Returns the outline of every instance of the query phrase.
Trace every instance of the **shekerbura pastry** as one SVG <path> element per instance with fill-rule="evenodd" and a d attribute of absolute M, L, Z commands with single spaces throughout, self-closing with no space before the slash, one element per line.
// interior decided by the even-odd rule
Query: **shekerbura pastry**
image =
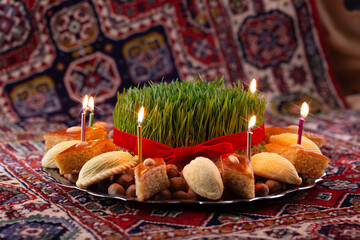
<path fill-rule="evenodd" d="M 324 172 L 328 165 L 329 159 L 324 155 L 309 151 L 305 150 L 302 146 L 298 145 L 285 146 L 277 144 L 266 144 L 264 151 L 276 153 L 286 158 L 293 164 L 296 169 L 298 173 L 306 175 L 312 177 L 321 177 L 324 173 Z"/>
<path fill-rule="evenodd" d="M 297 134 L 298 132 L 298 126 L 292 125 L 285 128 L 278 127 L 272 126 L 266 126 L 265 129 L 265 140 L 264 138 L 265 143 L 269 143 L 269 140 L 270 136 L 277 135 L 284 133 L 293 133 Z M 325 140 L 321 137 L 315 134 L 309 132 L 303 131 L 303 135 L 315 143 L 319 148 L 323 145 L 324 141 Z"/>
<path fill-rule="evenodd" d="M 291 184 L 299 185 L 302 183 L 302 179 L 298 175 L 297 171 L 291 162 L 285 158 L 275 153 L 270 153 L 264 152 L 256 154 L 251 157 L 251 163 L 253 167 L 255 175 L 270 179 L 272 179 Z"/>
<path fill-rule="evenodd" d="M 138 158 L 134 157 L 130 154 L 126 152 L 118 151 L 113 151 L 111 152 L 106 152 L 94 157 L 84 164 L 80 171 L 78 180 L 76 183 L 77 186 L 81 188 L 85 188 L 93 184 L 101 181 L 117 174 L 123 173 L 127 169 L 136 166 Z"/>
<path fill-rule="evenodd" d="M 55 158 L 58 154 L 72 146 L 79 143 L 81 141 L 77 140 L 72 140 L 63 142 L 57 144 L 48 151 L 44 156 L 41 162 L 43 167 L 52 168 L 58 168 L 55 161 Z"/>
<path fill-rule="evenodd" d="M 223 182 L 219 171 L 215 164 L 211 160 L 207 158 L 201 157 L 197 157 L 196 159 L 192 160 L 189 164 L 184 167 L 183 171 L 183 175 L 190 188 L 196 193 L 201 196 L 209 199 L 216 200 L 221 198 L 224 188 Z"/>
<path fill-rule="evenodd" d="M 284 134 L 274 135 L 269 137 L 269 143 L 274 143 L 286 146 L 289 146 L 297 144 L 298 136 L 297 134 L 293 133 L 282 133 Z M 309 139 L 304 136 L 302 136 L 301 145 L 306 150 L 314 152 L 320 154 L 322 154 L 321 151 L 317 145 Z"/>
<path fill-rule="evenodd" d="M 319 148 L 323 146 L 325 139 L 315 134 L 309 132 L 303 131 L 303 135 L 315 143 Z M 295 132 L 296 134 L 298 131 L 298 126 L 294 125 L 290 125 L 289 127 L 288 125 L 286 129 L 288 129 Z"/>

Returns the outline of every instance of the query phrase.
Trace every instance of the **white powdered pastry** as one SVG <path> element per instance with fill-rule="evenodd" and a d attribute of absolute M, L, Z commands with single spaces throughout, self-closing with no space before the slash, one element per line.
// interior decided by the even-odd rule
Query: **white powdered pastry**
<path fill-rule="evenodd" d="M 285 158 L 275 153 L 262 152 L 254 155 L 251 158 L 251 163 L 253 167 L 254 173 L 255 175 L 270 179 L 276 180 L 287 183 L 292 184 L 299 185 L 302 183 L 302 179 L 298 175 L 297 171 L 291 162 Z"/>
<path fill-rule="evenodd" d="M 137 162 L 138 158 L 133 156 L 127 152 L 119 151 L 113 151 L 111 152 L 107 152 L 99 155 L 87 161 L 81 169 L 79 173 L 79 177 L 76 185 L 81 188 L 85 188 L 93 184 L 105 179 L 109 178 L 114 175 L 122 173 L 127 169 L 135 166 L 139 163 Z"/>
<path fill-rule="evenodd" d="M 56 164 L 55 158 L 58 154 L 76 144 L 80 143 L 80 141 L 78 140 L 72 140 L 63 142 L 57 144 L 49 150 L 47 151 L 43 158 L 41 162 L 43 167 L 52 168 L 58 168 L 58 166 Z"/>
<path fill-rule="evenodd" d="M 207 158 L 201 157 L 197 157 L 196 159 L 192 160 L 189 164 L 185 166 L 183 170 L 183 174 L 184 178 L 192 190 L 199 195 L 209 199 L 216 200 L 221 198 L 224 188 L 223 182 L 219 171 L 215 164 L 211 160 Z"/>

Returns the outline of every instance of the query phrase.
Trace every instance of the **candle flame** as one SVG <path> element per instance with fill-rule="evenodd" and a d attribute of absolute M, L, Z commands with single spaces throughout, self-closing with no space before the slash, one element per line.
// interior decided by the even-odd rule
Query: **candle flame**
<path fill-rule="evenodd" d="M 85 95 L 85 99 L 84 97 L 82 108 L 84 112 L 86 111 L 88 104 L 88 97 L 89 96 Z"/>
<path fill-rule="evenodd" d="M 251 130 L 255 125 L 256 121 L 256 117 L 257 116 L 253 115 L 250 120 L 249 122 L 248 129 Z"/>
<path fill-rule="evenodd" d="M 304 118 L 308 115 L 309 111 L 309 107 L 307 103 L 305 102 L 304 102 L 301 107 L 301 114 L 302 118 Z"/>
<path fill-rule="evenodd" d="M 252 79 L 251 83 L 250 84 L 250 92 L 253 94 L 255 94 L 256 90 L 256 79 Z"/>
<path fill-rule="evenodd" d="M 94 98 L 92 97 L 91 96 L 88 102 L 88 107 L 90 112 L 91 110 L 91 113 L 94 109 Z"/>
<path fill-rule="evenodd" d="M 138 116 L 138 124 L 141 125 L 143 120 L 144 114 L 144 107 L 142 106 L 139 111 Z"/>

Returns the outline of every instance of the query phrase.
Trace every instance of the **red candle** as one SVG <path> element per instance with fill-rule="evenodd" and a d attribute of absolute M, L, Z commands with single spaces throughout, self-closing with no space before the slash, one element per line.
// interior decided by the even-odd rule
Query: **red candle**
<path fill-rule="evenodd" d="M 143 120 L 144 114 L 144 107 L 142 106 L 139 111 L 138 116 L 137 136 L 138 144 L 138 157 L 141 164 L 142 162 L 142 127 L 141 125 Z"/>
<path fill-rule="evenodd" d="M 85 140 L 85 128 L 86 116 L 86 112 L 88 104 L 88 96 L 86 95 L 83 102 L 81 118 L 81 142 L 84 142 Z"/>
<path fill-rule="evenodd" d="M 301 107 L 301 116 L 299 121 L 298 136 L 298 144 L 301 145 L 301 141 L 303 128 L 303 123 L 305 119 L 309 112 L 309 107 L 307 103 L 305 102 L 304 102 Z"/>

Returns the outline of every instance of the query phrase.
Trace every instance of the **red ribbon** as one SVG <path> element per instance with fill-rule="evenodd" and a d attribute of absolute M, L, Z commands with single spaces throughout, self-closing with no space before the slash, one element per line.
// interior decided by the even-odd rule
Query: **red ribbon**
<path fill-rule="evenodd" d="M 200 144 L 193 146 L 178 148 L 173 148 L 169 146 L 149 139 L 143 138 L 142 146 L 143 148 L 143 158 L 162 158 L 169 164 L 174 164 L 178 166 L 183 166 L 193 159 L 199 156 L 210 158 L 218 158 L 221 154 L 234 152 L 234 150 L 242 149 L 247 147 L 247 131 L 243 132 L 217 137 Z M 137 154 L 137 136 L 121 131 L 114 127 L 113 140 L 116 145 L 122 148 Z M 253 146 L 262 142 L 265 138 L 264 123 L 259 127 L 254 129 L 253 132 L 251 144 Z"/>

